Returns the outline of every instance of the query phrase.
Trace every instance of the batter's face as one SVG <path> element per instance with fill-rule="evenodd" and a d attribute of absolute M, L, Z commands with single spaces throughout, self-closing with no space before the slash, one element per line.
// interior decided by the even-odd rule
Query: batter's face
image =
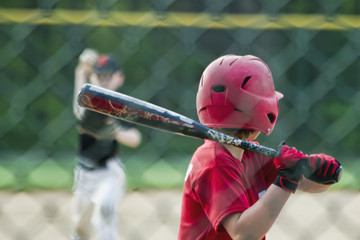
<path fill-rule="evenodd" d="M 90 83 L 113 91 L 120 87 L 124 82 L 124 77 L 122 73 L 120 72 L 116 72 L 112 74 L 98 74 L 92 73 L 90 77 Z"/>

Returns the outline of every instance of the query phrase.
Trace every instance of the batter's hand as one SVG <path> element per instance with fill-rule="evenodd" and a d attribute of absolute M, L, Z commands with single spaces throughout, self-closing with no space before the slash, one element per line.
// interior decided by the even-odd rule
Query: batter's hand
<path fill-rule="evenodd" d="M 332 184 L 337 182 L 334 179 L 334 175 L 335 175 L 338 168 L 340 168 L 341 164 L 334 158 L 328 155 L 321 153 L 319 154 L 313 154 L 309 155 L 309 156 L 303 167 L 304 169 L 304 176 L 309 179 L 318 183 L 325 184 Z"/>
<path fill-rule="evenodd" d="M 280 151 L 280 156 L 273 159 L 275 165 L 278 171 L 278 175 L 274 183 L 276 185 L 288 191 L 295 192 L 295 191 L 302 176 L 302 165 L 307 157 L 308 156 L 299 151 L 294 147 L 290 147 L 286 145 L 283 145 Z"/>

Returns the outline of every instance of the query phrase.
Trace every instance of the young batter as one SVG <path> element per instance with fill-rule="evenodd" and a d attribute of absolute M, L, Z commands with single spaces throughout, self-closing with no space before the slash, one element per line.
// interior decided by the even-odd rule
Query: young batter
<path fill-rule="evenodd" d="M 297 189 L 310 192 L 321 192 L 327 190 L 330 186 L 332 176 L 340 165 L 333 157 L 323 154 L 313 154 L 309 156 L 284 144 L 281 149 L 281 156 L 273 159 L 232 146 L 223 144 L 206 139 L 204 144 L 197 149 L 192 158 L 187 171 L 184 183 L 180 227 L 178 236 L 178 240 L 196 240 L 265 239 L 265 235 L 269 230 L 292 193 Z M 278 102 L 282 97 L 281 93 L 275 91 L 271 72 L 268 66 L 260 59 L 254 56 L 245 56 L 227 55 L 219 58 L 208 65 L 201 78 L 196 100 L 197 111 L 200 122 L 209 127 L 214 128 L 227 134 L 248 141 L 253 141 L 261 132 L 267 135 L 271 134 L 279 114 Z M 302 177 L 303 165 L 310 171 L 309 179 Z"/>
<path fill-rule="evenodd" d="M 124 77 L 117 62 L 111 56 L 105 55 L 100 55 L 94 50 L 90 49 L 86 49 L 80 56 L 78 65 L 75 72 L 74 108 L 74 112 L 78 120 L 79 143 L 78 162 L 75 172 L 73 211 L 72 219 L 73 225 L 72 235 L 71 239 L 90 239 L 92 236 L 92 226 L 95 227 L 97 236 L 103 240 L 114 240 L 118 239 L 117 211 L 119 202 L 126 190 L 126 176 L 119 156 L 119 151 L 118 142 L 131 147 L 135 147 L 139 145 L 141 140 L 141 135 L 139 131 L 127 123 L 83 108 L 78 105 L 76 99 L 78 93 L 81 87 L 88 82 L 95 85 L 112 90 L 116 90 L 124 83 Z"/>

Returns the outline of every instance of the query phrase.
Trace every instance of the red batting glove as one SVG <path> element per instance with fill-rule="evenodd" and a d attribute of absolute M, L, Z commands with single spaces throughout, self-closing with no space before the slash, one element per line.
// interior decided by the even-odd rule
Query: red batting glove
<path fill-rule="evenodd" d="M 319 154 L 313 154 L 309 155 L 309 156 L 303 167 L 304 169 L 304 176 L 309 179 L 318 183 L 325 184 L 332 184 L 337 182 L 339 180 L 334 178 L 334 177 L 336 173 L 337 169 L 341 167 L 341 164 L 334 158 L 328 155 L 321 153 Z"/>
<path fill-rule="evenodd" d="M 283 145 L 280 151 L 280 156 L 273 159 L 275 165 L 278 171 L 278 175 L 274 182 L 274 184 L 288 191 L 295 192 L 302 174 L 302 165 L 305 160 L 308 157 L 300 151 L 299 152 L 296 148 Z"/>

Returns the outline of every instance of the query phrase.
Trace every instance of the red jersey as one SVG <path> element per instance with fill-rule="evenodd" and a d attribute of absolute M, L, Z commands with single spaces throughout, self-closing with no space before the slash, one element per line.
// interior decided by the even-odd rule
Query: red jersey
<path fill-rule="evenodd" d="M 178 240 L 216 240 L 231 240 L 231 238 L 225 230 L 221 223 L 224 218 L 231 213 L 244 211 L 254 204 L 265 191 L 273 182 L 278 174 L 271 158 L 262 156 L 246 150 L 241 161 L 234 157 L 222 144 L 205 139 L 205 143 L 197 149 L 192 158 L 187 171 L 183 191 L 181 217 Z"/>

